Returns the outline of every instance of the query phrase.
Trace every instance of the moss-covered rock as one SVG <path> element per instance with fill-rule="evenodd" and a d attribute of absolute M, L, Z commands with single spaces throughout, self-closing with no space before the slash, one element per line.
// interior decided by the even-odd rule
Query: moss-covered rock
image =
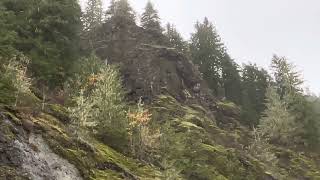
<path fill-rule="evenodd" d="M 60 122 L 57 118 L 47 114 L 42 114 L 38 117 L 33 119 L 34 123 L 42 129 L 44 138 L 55 153 L 66 159 L 77 167 L 82 175 L 86 179 L 102 179 L 106 177 L 117 179 L 121 179 L 125 178 L 132 179 L 161 179 L 161 173 L 156 169 L 127 157 L 98 141 L 91 136 L 87 135 L 86 141 L 81 141 L 77 138 L 72 136 L 68 131 L 66 126 Z"/>
<path fill-rule="evenodd" d="M 298 151 L 290 150 L 274 146 L 273 150 L 279 160 L 274 170 L 270 170 L 267 164 L 247 154 L 245 148 L 251 140 L 249 130 L 238 124 L 232 129 L 220 128 L 219 119 L 201 105 L 193 103 L 189 105 L 178 101 L 170 95 L 162 95 L 157 98 L 147 107 L 152 113 L 152 125 L 154 129 L 168 128 L 171 133 L 166 143 L 170 146 L 165 150 L 160 148 L 148 155 L 150 165 L 124 155 L 120 150 L 128 148 L 122 138 L 116 139 L 117 131 L 105 130 L 111 133 L 103 142 L 90 133 L 77 137 L 70 132 L 68 114 L 65 108 L 59 105 L 48 105 L 46 111 L 35 114 L 26 111 L 20 108 L 13 108 L 9 106 L 0 106 L 0 144 L 1 142 L 0 153 L 10 156 L 8 145 L 18 139 L 27 138 L 27 133 L 23 128 L 23 122 L 26 119 L 31 120 L 35 127 L 33 131 L 41 135 L 53 152 L 65 159 L 76 167 L 84 179 L 100 180 L 125 179 L 166 179 L 166 168 L 161 161 L 164 157 L 174 162 L 171 168 L 181 172 L 180 179 L 218 179 L 244 180 L 292 179 L 320 179 L 320 162 L 319 154 L 298 153 Z M 27 174 L 21 172 L 18 161 L 14 163 L 4 161 L 0 162 L 0 179 L 27 179 Z M 239 111 L 234 104 L 218 103 L 217 107 L 221 110 L 216 115 L 223 111 L 221 118 L 227 117 L 236 118 Z"/>

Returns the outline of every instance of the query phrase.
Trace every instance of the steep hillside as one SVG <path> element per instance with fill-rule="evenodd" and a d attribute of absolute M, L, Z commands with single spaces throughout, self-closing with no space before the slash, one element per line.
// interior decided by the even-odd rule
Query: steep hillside
<path fill-rule="evenodd" d="M 61 112 L 41 113 L 36 116 L 25 116 L 24 113 L 10 109 L 5 107 L 1 107 L 1 128 L 0 132 L 1 136 L 1 150 L 0 175 L 1 179 L 161 179 L 161 172 L 155 168 L 141 163 L 125 156 L 119 153 L 107 146 L 97 141 L 92 138 L 89 145 L 86 141 L 82 141 L 70 134 L 65 122 L 55 116 L 62 116 Z"/>
<path fill-rule="evenodd" d="M 254 139 L 249 130 L 238 123 L 239 117 L 239 108 L 231 103 L 219 101 L 210 94 L 193 64 L 188 59 L 173 49 L 161 46 L 141 44 L 129 52 L 121 66 L 125 85 L 128 91 L 128 100 L 135 100 L 142 96 L 152 114 L 152 127 L 159 130 L 166 129 L 166 131 L 161 131 L 162 135 L 157 141 L 166 144 L 165 148 L 155 147 L 148 151 L 147 158 L 139 161 L 118 152 L 109 147 L 108 142 L 100 143 L 94 136 L 81 140 L 70 133 L 70 121 L 65 109 L 59 105 L 49 104 L 44 112 L 37 112 L 35 105 L 30 109 L 14 108 L 5 104 L 12 97 L 9 90 L 1 87 L 0 136 L 1 149 L 0 176 L 3 179 L 120 179 L 170 179 L 170 170 L 174 170 L 177 174 L 175 179 L 257 179 L 261 180 L 278 179 L 320 179 L 320 170 L 319 156 L 305 152 L 297 152 L 274 146 L 271 150 L 276 154 L 278 161 L 274 168 L 270 168 L 269 163 L 257 159 L 249 154 L 246 149 Z M 41 102 L 32 95 L 24 98 L 35 104 Z M 164 160 L 171 163 L 163 163 Z"/>
<path fill-rule="evenodd" d="M 0 179 L 71 180 L 84 179 L 111 180 L 115 179 L 144 180 L 162 179 L 167 180 L 185 179 L 190 180 L 220 180 L 224 179 L 237 180 L 315 180 L 320 179 L 320 153 L 303 151 L 298 147 L 279 145 L 275 143 L 269 146 L 263 146 L 262 141 L 257 141 L 260 137 L 254 136 L 251 128 L 240 123 L 241 107 L 213 95 L 202 75 L 187 55 L 170 46 L 169 41 L 163 34 L 147 31 L 134 23 L 116 22 L 117 18 L 99 25 L 94 34 L 96 39 L 88 39 L 91 43 L 84 40 L 82 44 L 84 51 L 90 49 L 108 64 L 113 64 L 119 66 L 125 93 L 125 104 L 130 106 L 128 112 L 122 113 L 130 115 L 130 111 L 138 102 L 143 103 L 150 121 L 142 138 L 142 126 L 140 126 L 139 145 L 132 145 L 132 131 L 124 133 L 131 134 L 131 140 L 117 138 L 122 135 L 113 134 L 119 130 L 108 127 L 104 129 L 105 137 L 101 138 L 101 132 L 98 136 L 95 128 L 82 126 L 75 130 L 69 112 L 67 108 L 73 105 L 71 100 L 61 95 L 59 105 L 52 102 L 59 102 L 42 99 L 41 90 L 36 88 L 19 98 L 18 106 L 12 106 L 17 97 L 16 90 L 6 78 L 0 77 Z M 84 77 L 85 81 L 90 80 L 85 86 L 92 90 L 99 79 L 94 73 L 90 72 L 89 76 Z M 133 146 L 138 146 L 139 155 L 135 154 Z M 66 100 L 71 101 L 62 106 Z M 145 138 L 145 144 L 140 143 Z"/>

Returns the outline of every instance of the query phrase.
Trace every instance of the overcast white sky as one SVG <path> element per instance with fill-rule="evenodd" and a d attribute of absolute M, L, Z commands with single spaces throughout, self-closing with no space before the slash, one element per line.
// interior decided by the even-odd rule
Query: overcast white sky
<path fill-rule="evenodd" d="M 184 37 L 189 38 L 194 29 L 194 25 L 197 20 L 201 20 L 206 16 L 213 22 L 227 47 L 229 53 L 239 64 L 250 61 L 264 67 L 268 68 L 273 54 L 287 57 L 303 72 L 306 84 L 312 91 L 318 94 L 320 93 L 320 82 L 318 79 L 320 75 L 320 0 L 152 0 L 158 10 L 164 24 L 168 22 L 175 24 Z M 148 0 L 129 0 L 134 9 L 140 14 Z M 111 0 L 104 0 L 104 4 L 106 8 Z M 86 0 L 79 0 L 83 2 Z"/>

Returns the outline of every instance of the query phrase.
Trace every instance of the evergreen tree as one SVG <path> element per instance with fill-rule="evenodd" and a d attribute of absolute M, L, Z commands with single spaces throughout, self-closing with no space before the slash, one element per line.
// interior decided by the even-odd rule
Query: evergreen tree
<path fill-rule="evenodd" d="M 31 78 L 28 77 L 26 73 L 27 73 L 27 67 L 30 61 L 29 59 L 24 56 L 20 55 L 20 57 L 15 57 L 11 59 L 10 59 L 9 63 L 4 66 L 5 71 L 3 75 L 4 76 L 3 78 L 10 82 L 12 86 L 13 86 L 15 90 L 14 95 L 15 93 L 15 101 L 14 105 L 15 107 L 18 105 L 19 99 L 21 95 L 27 95 L 31 93 L 30 86 L 31 88 Z"/>
<path fill-rule="evenodd" d="M 277 91 L 282 101 L 286 103 L 289 111 L 294 117 L 296 128 L 296 137 L 299 137 L 302 142 L 299 142 L 311 147 L 316 147 L 315 143 L 316 144 L 320 142 L 320 131 L 318 114 L 317 110 L 313 108 L 314 105 L 312 101 L 309 101 L 307 96 L 305 96 L 301 87 L 303 83 L 300 73 L 295 70 L 295 66 L 289 62 L 285 57 L 274 56 L 272 60 L 272 65 L 271 65 L 274 75 L 276 81 Z"/>
<path fill-rule="evenodd" d="M 162 29 L 160 22 L 160 19 L 157 10 L 155 10 L 153 4 L 149 1 L 148 0 L 146 7 L 145 6 L 145 11 L 142 15 L 141 20 L 142 27 L 146 30 L 150 32 L 158 33 L 161 34 L 163 30 Z"/>
<path fill-rule="evenodd" d="M 87 3 L 85 11 L 83 15 L 83 22 L 85 31 L 88 31 L 93 30 L 97 27 L 102 24 L 103 13 L 102 2 L 101 0 L 88 0 Z"/>
<path fill-rule="evenodd" d="M 69 108 L 69 111 L 74 121 L 74 124 L 78 127 L 90 127 L 94 129 L 102 136 L 112 134 L 116 136 L 124 136 L 127 127 L 126 106 L 124 102 L 124 93 L 119 73 L 116 67 L 108 65 L 100 64 L 100 68 L 97 70 L 96 64 L 87 64 L 88 61 L 83 61 L 84 65 L 88 65 L 87 69 L 79 68 L 79 71 L 84 70 L 88 72 L 78 72 L 80 79 L 75 79 L 79 84 L 73 87 L 78 88 L 76 93 L 74 93 L 73 98 L 75 106 Z M 87 60 L 97 61 L 97 59 L 94 55 Z"/>
<path fill-rule="evenodd" d="M 273 56 L 271 67 L 273 71 L 276 84 L 278 92 L 281 98 L 283 98 L 286 96 L 291 96 L 297 94 L 301 94 L 303 91 L 301 87 L 303 83 L 300 73 L 294 70 L 295 66 L 294 65 L 289 63 L 287 59 L 284 57 L 279 57 L 275 55 Z"/>
<path fill-rule="evenodd" d="M 18 35 L 16 31 L 14 31 L 15 20 L 16 16 L 12 11 L 8 11 L 4 4 L 5 1 L 1 1 L 0 4 L 0 56 L 7 57 L 11 56 L 12 54 L 16 54 L 17 52 L 15 47 L 14 46 L 18 39 Z"/>
<path fill-rule="evenodd" d="M 264 116 L 261 118 L 259 126 L 259 130 L 263 136 L 270 138 L 271 142 L 283 143 L 284 144 L 288 144 L 293 141 L 292 140 L 295 131 L 297 127 L 295 123 L 295 121 L 294 117 L 289 111 L 287 108 L 287 104 L 282 101 L 276 90 L 272 87 L 269 87 L 266 94 L 267 100 L 266 106 L 266 110 L 264 112 Z"/>
<path fill-rule="evenodd" d="M 106 17 L 108 21 L 111 21 L 117 24 L 118 25 L 123 26 L 133 24 L 135 24 L 135 14 L 133 10 L 128 1 L 129 0 L 112 0 L 110 5 L 106 13 Z"/>
<path fill-rule="evenodd" d="M 224 55 L 224 49 L 219 36 L 216 31 L 212 23 L 211 24 L 207 18 L 205 18 L 203 23 L 199 23 L 199 22 L 195 25 L 196 31 L 193 35 L 192 33 L 190 48 L 191 56 L 194 63 L 199 66 L 199 69 L 209 86 L 213 91 L 215 95 L 218 95 L 219 90 L 221 87 L 221 62 Z"/>
<path fill-rule="evenodd" d="M 182 37 L 175 27 L 175 26 L 169 23 L 168 23 L 166 27 L 166 31 L 165 34 L 169 41 L 169 45 L 173 47 L 177 50 L 184 53 L 184 54 L 188 54 L 189 50 L 188 44 Z"/>
<path fill-rule="evenodd" d="M 302 128 L 307 122 L 309 118 L 307 115 L 307 111 L 306 107 L 308 103 L 304 97 L 302 87 L 303 81 L 300 74 L 295 70 L 295 66 L 289 62 L 285 57 L 279 57 L 275 55 L 272 60 L 271 66 L 275 80 L 275 84 L 279 95 L 282 101 L 284 101 L 288 106 L 288 108 L 295 118 L 296 123 Z M 300 127 L 300 136 L 303 136 L 303 131 Z"/>
<path fill-rule="evenodd" d="M 228 54 L 225 54 L 224 58 L 223 58 L 221 63 L 222 67 L 222 80 L 224 92 L 224 94 L 227 100 L 231 101 L 239 105 L 241 102 L 241 90 L 240 92 L 241 86 L 241 78 L 239 73 L 238 66 L 230 57 Z"/>
<path fill-rule="evenodd" d="M 242 96 L 241 105 L 242 107 L 241 118 L 243 122 L 251 126 L 255 126 L 257 125 L 262 113 L 265 109 L 265 102 L 266 96 L 265 96 L 267 88 L 269 87 L 271 78 L 266 70 L 259 68 L 254 64 L 243 65 L 242 72 L 242 79 L 241 92 Z"/>
<path fill-rule="evenodd" d="M 30 65 L 29 69 L 38 81 L 45 82 L 53 87 L 62 84 L 68 74 L 68 71 L 76 58 L 78 53 L 78 44 L 79 37 L 78 35 L 81 29 L 80 15 L 81 13 L 80 8 L 76 0 L 47 1 L 35 0 L 16 1 L 6 0 L 1 1 L 1 7 L 8 12 L 6 19 L 7 26 L 10 30 L 9 34 L 10 38 L 17 36 L 12 42 L 13 49 L 21 52 L 31 59 Z"/>
<path fill-rule="evenodd" d="M 97 42 L 100 41 L 99 33 L 99 29 L 101 29 L 103 17 L 103 13 L 102 2 L 101 0 L 88 0 L 87 3 L 85 11 L 82 18 L 83 24 L 83 30 L 81 36 L 81 37 L 84 42 L 83 47 L 84 45 L 84 49 L 91 49 L 88 51 L 93 51 L 96 47 L 97 46 Z"/>

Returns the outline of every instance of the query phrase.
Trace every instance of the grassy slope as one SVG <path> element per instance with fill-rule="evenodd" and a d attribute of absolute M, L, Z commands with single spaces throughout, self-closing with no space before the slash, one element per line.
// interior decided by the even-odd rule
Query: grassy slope
<path fill-rule="evenodd" d="M 161 172 L 157 170 L 157 168 L 146 165 L 127 157 L 122 154 L 117 152 L 108 146 L 101 143 L 94 139 L 89 137 L 90 141 L 90 144 L 79 140 L 70 134 L 66 125 L 67 117 L 66 111 L 63 107 L 56 105 L 49 105 L 46 113 L 43 112 L 35 117 L 26 116 L 26 111 L 32 112 L 33 108 L 39 108 L 34 104 L 38 104 L 41 102 L 33 95 L 26 97 L 22 97 L 22 100 L 28 100 L 21 103 L 26 103 L 31 107 L 15 109 L 7 105 L 11 105 L 14 99 L 10 90 L 5 88 L 0 88 L 0 113 L 8 118 L 12 123 L 12 125 L 4 123 L 4 118 L 0 116 L 0 135 L 4 135 L 2 141 L 9 143 L 17 139 L 18 134 L 15 129 L 17 127 L 22 128 L 22 119 L 27 118 L 34 122 L 36 127 L 36 132 L 41 134 L 53 151 L 73 164 L 78 168 L 82 176 L 86 179 L 111 179 L 161 179 Z M 25 179 L 24 175 L 20 173 L 18 168 L 10 165 L 0 165 L 0 178 L 19 179 Z"/>
<path fill-rule="evenodd" d="M 65 125 L 53 116 L 46 114 L 42 114 L 38 117 L 32 120 L 42 129 L 43 135 L 53 151 L 60 155 L 78 168 L 85 179 L 120 179 L 127 178 L 156 179 L 160 179 L 161 173 L 154 168 L 140 163 L 117 152 L 108 146 L 103 144 L 92 138 L 91 139 L 89 144 L 72 137 L 67 131 Z"/>
<path fill-rule="evenodd" d="M 152 110 L 154 122 L 160 126 L 165 122 L 173 122 L 171 127 L 175 131 L 178 144 L 188 139 L 189 144 L 195 143 L 195 146 L 187 146 L 183 145 L 183 150 L 178 152 L 176 159 L 183 160 L 177 168 L 181 169 L 185 179 L 264 179 L 270 177 L 270 173 L 267 166 L 263 163 L 245 154 L 241 147 L 242 144 L 248 141 L 248 131 L 244 128 L 240 127 L 232 131 L 223 130 L 217 126 L 213 117 L 209 118 L 205 109 L 198 105 L 185 105 L 178 102 L 170 96 L 162 95 L 149 107 Z M 157 168 L 143 164 L 133 159 L 129 158 L 92 138 L 90 141 L 90 145 L 71 136 L 66 125 L 67 116 L 63 107 L 54 105 L 50 105 L 50 110 L 30 119 L 37 125 L 37 132 L 41 133 L 54 152 L 66 159 L 77 167 L 85 179 L 165 179 L 162 172 Z M 283 179 L 320 179 L 320 171 L 319 155 L 315 154 L 305 154 L 296 152 L 275 146 L 274 150 L 279 159 L 277 174 Z M 9 117 L 15 126 L 21 126 L 21 119 L 24 118 L 19 111 L 14 112 L 7 109 L 3 108 L 3 104 L 10 104 L 12 97 L 9 90 L 2 88 L 0 90 L 0 108 L 1 112 Z M 9 177 L 15 179 L 24 179 L 24 176 L 14 167 L 2 165 L 0 168 L 0 178 L 5 177 Z M 0 131 L 4 136 L 7 141 L 13 140 L 17 137 L 14 128 L 4 124 L 0 117 Z M 32 97 L 32 102 L 40 103 Z M 178 139 L 178 137 L 184 137 L 184 139 Z"/>
<path fill-rule="evenodd" d="M 273 151 L 277 156 L 280 159 L 275 171 L 270 172 L 269 166 L 250 156 L 243 150 L 243 146 L 245 146 L 251 138 L 247 129 L 241 126 L 231 131 L 224 130 L 218 127 L 214 119 L 207 117 L 205 109 L 198 105 L 185 105 L 178 102 L 173 98 L 169 96 L 160 96 L 157 101 L 153 104 L 153 113 L 157 122 L 170 121 L 175 122 L 172 128 L 179 134 L 181 132 L 183 137 L 189 137 L 190 141 L 198 145 L 188 150 L 184 156 L 194 160 L 198 164 L 193 166 L 184 166 L 185 172 L 185 178 L 192 179 L 265 179 L 273 177 L 280 179 L 320 179 L 320 163 L 319 155 L 315 155 L 299 153 L 279 147 L 274 147 Z M 191 153 L 193 150 L 198 152 L 195 156 Z M 229 104 L 226 110 L 232 108 Z M 220 103 L 220 107 L 223 107 Z"/>

